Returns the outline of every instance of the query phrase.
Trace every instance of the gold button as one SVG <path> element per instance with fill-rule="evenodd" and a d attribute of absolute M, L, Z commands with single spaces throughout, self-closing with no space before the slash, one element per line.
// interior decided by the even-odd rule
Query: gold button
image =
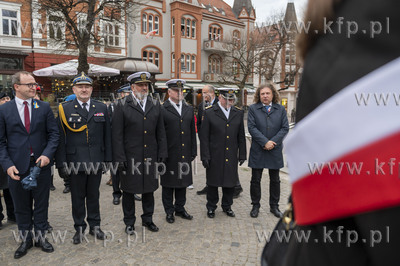
<path fill-rule="evenodd" d="M 226 159 L 226 162 L 228 162 L 228 159 Z"/>
<path fill-rule="evenodd" d="M 227 150 L 229 150 L 228 146 L 226 149 Z"/>
<path fill-rule="evenodd" d="M 181 120 L 181 124 L 183 121 L 184 120 Z"/>
<path fill-rule="evenodd" d="M 144 117 L 144 120 L 146 120 L 146 117 Z"/>
<path fill-rule="evenodd" d="M 144 134 L 148 133 L 146 132 L 148 131 L 144 131 Z"/>
<path fill-rule="evenodd" d="M 148 145 L 144 145 L 145 149 L 147 146 Z"/>
<path fill-rule="evenodd" d="M 185 146 L 183 143 L 182 146 Z"/>
<path fill-rule="evenodd" d="M 227 124 L 227 127 L 229 127 L 229 124 Z"/>
<path fill-rule="evenodd" d="M 229 139 L 229 136 L 227 136 L 227 139 Z"/>
<path fill-rule="evenodd" d="M 147 158 L 144 158 L 144 161 L 147 161 Z"/>
<path fill-rule="evenodd" d="M 182 156 L 182 159 L 186 158 L 184 157 L 186 156 Z"/>
<path fill-rule="evenodd" d="M 184 131 L 182 131 L 181 134 L 184 134 Z"/>

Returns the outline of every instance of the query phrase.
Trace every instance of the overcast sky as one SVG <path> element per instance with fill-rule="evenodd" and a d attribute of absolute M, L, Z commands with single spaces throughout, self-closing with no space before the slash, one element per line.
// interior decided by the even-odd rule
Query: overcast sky
<path fill-rule="evenodd" d="M 252 0 L 253 5 L 256 11 L 256 22 L 259 23 L 265 22 L 269 16 L 273 14 L 278 12 L 283 11 L 286 9 L 287 4 L 289 1 L 294 2 L 297 15 L 298 18 L 301 18 L 304 11 L 306 7 L 307 0 Z M 231 6 L 233 6 L 234 0 L 223 0 Z"/>

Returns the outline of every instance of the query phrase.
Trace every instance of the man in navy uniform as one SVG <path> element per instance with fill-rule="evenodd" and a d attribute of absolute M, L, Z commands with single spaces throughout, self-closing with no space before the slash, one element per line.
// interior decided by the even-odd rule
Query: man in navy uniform
<path fill-rule="evenodd" d="M 242 110 L 234 106 L 235 100 L 235 96 L 234 89 L 226 88 L 220 88 L 219 101 L 217 105 L 211 106 L 206 109 L 204 114 L 200 136 L 201 158 L 203 165 L 206 169 L 207 191 L 207 216 L 214 219 L 218 201 L 218 187 L 222 187 L 223 195 L 221 207 L 228 216 L 234 217 L 235 215 L 231 208 L 233 201 L 234 188 L 238 181 L 238 162 L 242 165 L 246 159 L 246 144 L 243 117 L 244 113 Z"/>
<path fill-rule="evenodd" d="M 37 84 L 32 74 L 23 70 L 11 76 L 16 98 L 0 106 L 0 162 L 3 169 L 7 172 L 10 192 L 14 203 L 15 213 L 19 231 L 23 241 L 13 256 L 17 259 L 25 255 L 33 245 L 31 230 L 34 225 L 35 237 L 35 246 L 40 247 L 46 252 L 53 252 L 54 248 L 44 236 L 48 228 L 48 210 L 52 159 L 57 148 L 59 135 L 54 115 L 48 103 L 32 99 L 35 95 Z M 22 187 L 21 181 L 30 174 L 30 169 L 40 162 L 41 171 L 37 179 L 37 186 L 31 190 L 27 190 Z"/>
<path fill-rule="evenodd" d="M 121 177 L 121 188 L 123 192 L 122 201 L 122 206 L 124 214 L 125 232 L 129 235 L 134 234 L 136 217 L 135 214 L 135 205 L 134 194 L 142 194 L 142 205 L 143 213 L 141 217 L 143 226 L 147 227 L 151 231 L 156 232 L 160 229 L 154 224 L 152 217 L 154 212 L 154 192 L 159 186 L 158 176 L 156 173 L 156 163 L 165 161 L 167 157 L 167 146 L 165 134 L 164 124 L 161 112 L 161 106 L 159 102 L 154 100 L 148 95 L 150 80 L 150 73 L 146 72 L 137 72 L 128 77 L 133 93 L 124 98 L 124 104 L 117 104 L 114 111 L 112 131 L 113 137 L 113 158 L 114 162 L 119 163 L 122 173 Z"/>
<path fill-rule="evenodd" d="M 166 162 L 166 172 L 161 176 L 162 196 L 162 200 L 166 214 L 166 218 L 167 222 L 171 223 L 175 222 L 174 211 L 176 216 L 180 216 L 184 219 L 190 220 L 194 217 L 186 212 L 185 208 L 186 198 L 186 188 L 193 183 L 191 163 L 197 155 L 197 147 L 195 127 L 194 112 L 193 107 L 188 105 L 183 99 L 183 87 L 186 82 L 181 79 L 172 79 L 167 82 L 169 99 L 164 102 L 162 110 L 168 146 L 168 158 Z M 173 201 L 175 193 L 175 205 Z"/>
<path fill-rule="evenodd" d="M 92 83 L 92 79 L 87 76 L 82 72 L 82 74 L 73 79 L 73 91 L 76 96 L 75 100 L 63 103 L 59 105 L 59 115 L 58 123 L 61 137 L 59 146 L 56 155 L 56 160 L 57 168 L 64 168 L 68 166 L 74 165 L 78 171 L 72 171 L 70 175 L 70 183 L 72 206 L 72 213 L 76 232 L 73 238 L 73 243 L 78 244 L 82 242 L 82 237 L 87 226 L 85 219 L 87 210 L 87 221 L 90 227 L 89 234 L 93 235 L 98 239 L 105 239 L 105 234 L 100 228 L 99 189 L 102 173 L 102 162 L 112 162 L 111 132 L 110 121 L 106 105 L 90 98 L 93 90 Z M 93 164 L 94 168 L 90 169 Z"/>

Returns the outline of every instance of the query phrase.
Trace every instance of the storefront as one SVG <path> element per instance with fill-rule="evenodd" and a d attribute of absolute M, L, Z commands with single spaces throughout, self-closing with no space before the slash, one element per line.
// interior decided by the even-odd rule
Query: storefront
<path fill-rule="evenodd" d="M 24 70 L 24 58 L 28 55 L 19 51 L 0 49 L 0 91 L 6 89 L 10 90 L 12 87 L 12 83 L 11 79 L 12 75 L 19 71 Z"/>

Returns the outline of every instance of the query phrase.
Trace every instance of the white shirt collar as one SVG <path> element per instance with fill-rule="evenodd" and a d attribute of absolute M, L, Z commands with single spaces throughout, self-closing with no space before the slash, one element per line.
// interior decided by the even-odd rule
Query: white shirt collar
<path fill-rule="evenodd" d="M 87 111 L 89 111 L 90 107 L 90 99 L 86 102 L 87 104 Z M 83 102 L 77 99 L 78 102 L 83 109 Z"/>
<path fill-rule="evenodd" d="M 222 106 L 220 102 L 218 100 L 218 104 L 220 108 L 223 112 L 225 115 L 227 119 L 229 119 L 229 115 L 230 113 L 231 107 L 227 108 L 227 110 L 223 107 Z"/>
<path fill-rule="evenodd" d="M 175 102 L 173 102 L 170 98 L 168 99 L 172 105 L 177 111 L 181 116 L 182 112 L 182 104 L 183 104 L 182 100 L 180 101 L 179 102 L 179 108 Z"/>
<path fill-rule="evenodd" d="M 139 105 L 142 109 L 144 111 L 145 111 L 146 101 L 147 103 L 147 98 L 146 96 L 143 100 L 143 106 L 140 106 L 140 100 L 136 97 L 134 93 L 132 93 L 132 95 L 135 99 Z"/>
<path fill-rule="evenodd" d="M 30 98 L 26 100 L 21 99 L 16 96 L 15 97 L 15 101 L 17 105 L 23 105 L 23 102 L 26 101 L 27 101 L 29 106 L 30 106 L 32 102 L 32 98 Z"/>

